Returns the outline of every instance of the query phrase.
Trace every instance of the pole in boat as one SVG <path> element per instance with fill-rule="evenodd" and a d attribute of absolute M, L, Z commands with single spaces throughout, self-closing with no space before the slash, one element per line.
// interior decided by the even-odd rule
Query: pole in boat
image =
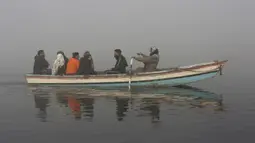
<path fill-rule="evenodd" d="M 131 89 L 131 82 L 132 74 L 132 70 L 133 58 L 131 58 L 130 63 L 130 68 L 129 72 L 130 76 L 129 79 L 129 83 L 128 88 L 129 86 L 129 92 Z"/>

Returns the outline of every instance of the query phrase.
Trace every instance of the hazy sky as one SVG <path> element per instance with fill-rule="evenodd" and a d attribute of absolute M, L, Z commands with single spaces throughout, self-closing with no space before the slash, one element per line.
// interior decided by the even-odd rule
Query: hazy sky
<path fill-rule="evenodd" d="M 47 59 L 51 64 L 56 56 L 57 50 L 63 50 L 69 57 L 74 50 L 83 54 L 86 49 L 92 53 L 97 69 L 105 69 L 114 66 L 113 49 L 118 48 L 122 49 L 124 54 L 128 58 L 138 52 L 148 52 L 148 48 L 153 45 L 157 46 L 160 49 L 161 59 L 159 67 L 165 67 L 211 61 L 215 59 L 228 59 L 240 64 L 247 62 L 254 65 L 255 26 L 254 11 L 255 0 L 0 0 L 0 62 L 1 72 L 18 72 L 23 73 L 32 71 L 34 57 L 38 49 L 44 49 L 47 55 Z"/>

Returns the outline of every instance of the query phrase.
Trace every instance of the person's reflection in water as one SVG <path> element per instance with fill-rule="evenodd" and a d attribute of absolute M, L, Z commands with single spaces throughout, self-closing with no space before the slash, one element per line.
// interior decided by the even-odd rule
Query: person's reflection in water
<path fill-rule="evenodd" d="M 155 99 L 144 99 L 143 101 L 145 105 L 146 106 L 139 108 L 142 110 L 146 111 L 150 111 L 150 114 L 152 118 L 152 122 L 156 122 L 160 120 L 160 103 Z"/>
<path fill-rule="evenodd" d="M 68 104 L 70 109 L 71 109 L 74 116 L 76 120 L 80 120 L 81 118 L 81 112 L 80 103 L 76 98 L 72 97 L 68 97 Z"/>
<path fill-rule="evenodd" d="M 48 106 L 49 102 L 49 98 L 48 96 L 44 96 L 36 94 L 34 95 L 35 107 L 36 108 L 40 109 L 39 110 L 38 115 L 37 113 L 37 117 L 41 119 L 42 122 L 46 122 L 47 120 L 47 113 L 46 109 Z"/>
<path fill-rule="evenodd" d="M 116 113 L 118 121 L 122 121 L 125 116 L 127 115 L 124 113 L 128 111 L 129 99 L 127 98 L 119 98 L 117 97 L 115 98 L 117 107 L 116 108 Z"/>
<path fill-rule="evenodd" d="M 65 96 L 60 94 L 56 94 L 56 96 L 57 102 L 61 104 L 62 106 L 67 107 L 68 107 L 68 98 Z"/>
<path fill-rule="evenodd" d="M 88 119 L 89 121 L 93 121 L 92 120 L 94 116 L 94 98 L 84 98 L 80 99 L 80 100 L 83 107 L 84 118 Z"/>

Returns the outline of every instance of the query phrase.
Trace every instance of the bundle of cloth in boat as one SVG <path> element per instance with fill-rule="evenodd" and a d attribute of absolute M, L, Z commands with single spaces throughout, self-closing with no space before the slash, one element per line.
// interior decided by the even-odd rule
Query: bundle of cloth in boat
<path fill-rule="evenodd" d="M 157 66 L 159 62 L 159 51 L 155 46 L 150 48 L 150 52 L 149 56 L 142 53 L 137 53 L 138 56 L 136 57 L 131 57 L 134 59 L 138 61 L 143 63 L 144 65 L 144 67 L 139 67 L 134 71 L 137 72 L 152 72 L 157 70 Z"/>

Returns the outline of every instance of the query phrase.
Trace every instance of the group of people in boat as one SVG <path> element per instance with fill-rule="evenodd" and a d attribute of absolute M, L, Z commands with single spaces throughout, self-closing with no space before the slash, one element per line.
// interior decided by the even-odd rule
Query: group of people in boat
<path fill-rule="evenodd" d="M 97 74 L 94 69 L 94 64 L 92 56 L 89 51 L 86 51 L 80 59 L 80 56 L 78 52 L 76 52 L 72 53 L 72 57 L 71 58 L 67 58 L 64 53 L 64 52 L 61 51 L 57 52 L 57 56 L 52 66 L 52 69 L 49 69 L 50 65 L 46 59 L 45 60 L 45 55 L 44 50 L 39 50 L 34 58 L 34 63 L 33 74 L 39 74 L 43 75 L 47 74 L 58 75 L 90 75 Z M 155 47 L 151 47 L 150 50 L 150 54 L 146 55 L 142 53 L 137 53 L 137 56 L 133 57 L 132 58 L 140 62 L 144 63 L 144 67 L 140 67 L 136 69 L 136 72 L 151 72 L 156 70 L 159 60 L 159 50 Z M 116 60 L 115 66 L 111 69 L 104 72 L 107 74 L 122 74 L 126 73 L 126 69 L 128 66 L 128 64 L 120 49 L 115 49 L 114 52 L 114 57 Z"/>

